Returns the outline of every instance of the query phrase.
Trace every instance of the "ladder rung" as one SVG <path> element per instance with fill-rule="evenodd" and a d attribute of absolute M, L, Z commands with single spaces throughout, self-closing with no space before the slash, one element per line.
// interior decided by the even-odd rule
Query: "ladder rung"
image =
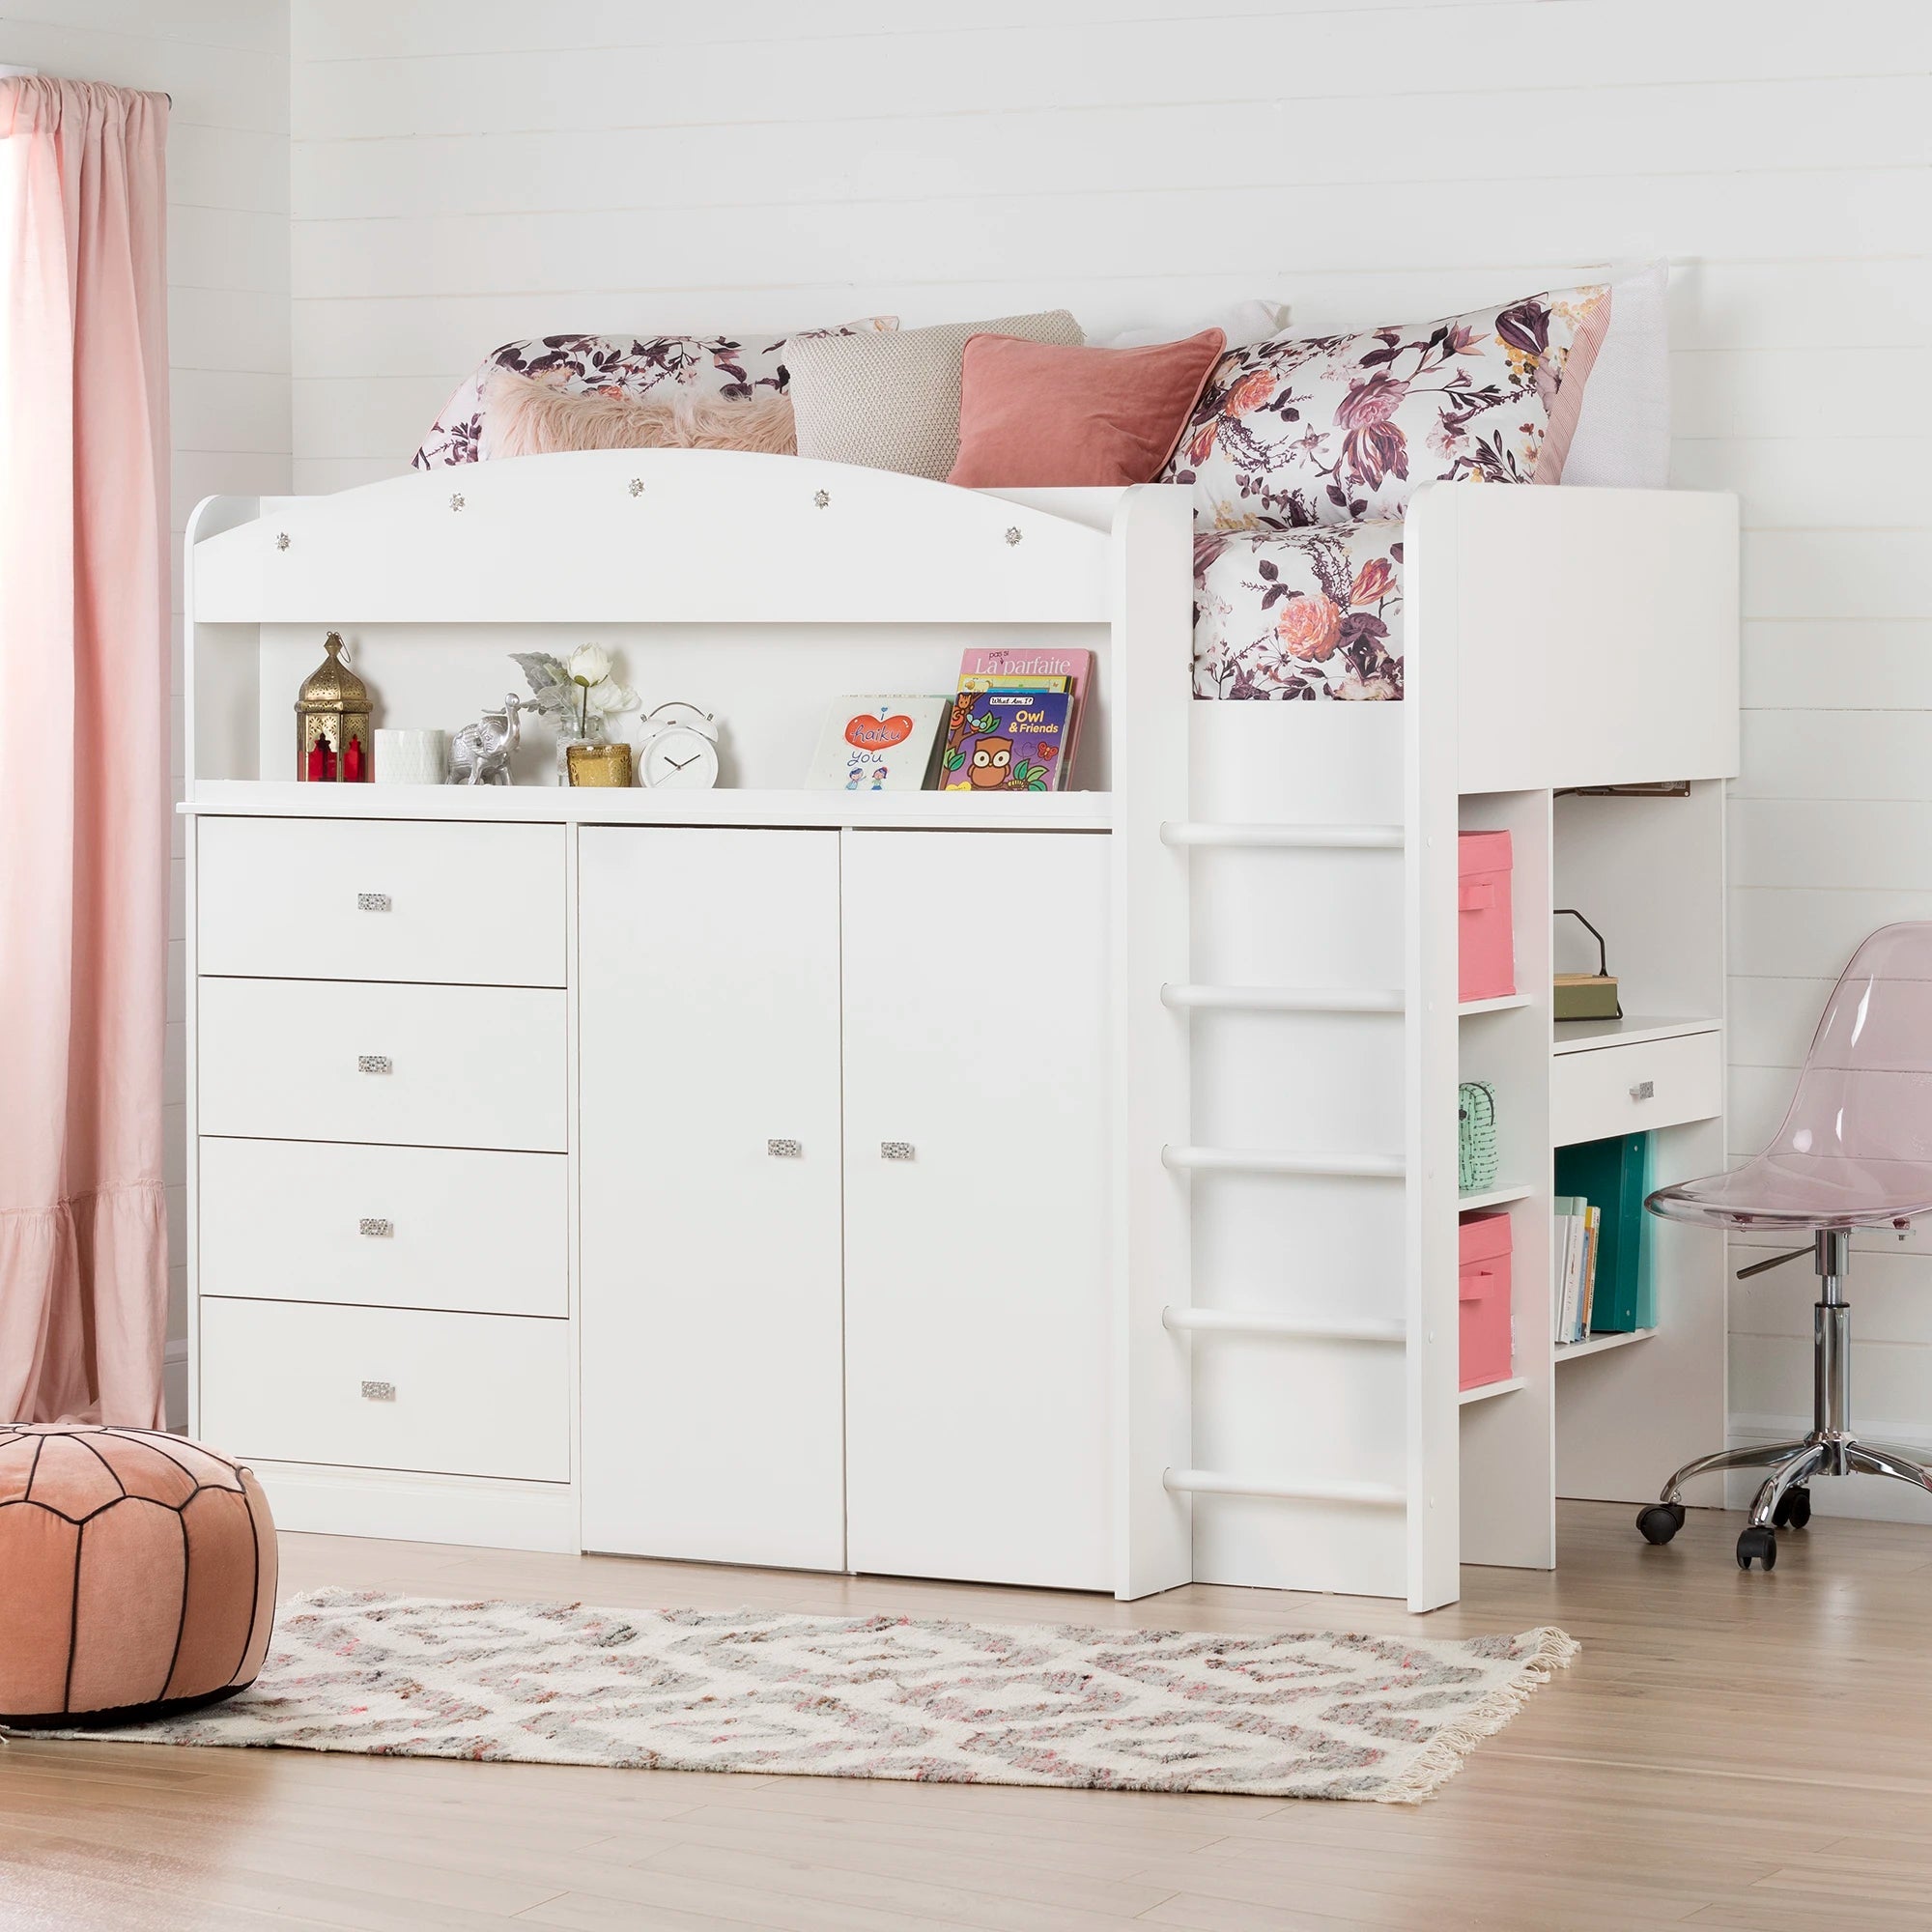
<path fill-rule="evenodd" d="M 1171 1331 L 1239 1335 L 1277 1336 L 1307 1340 L 1404 1345 L 1407 1339 L 1405 1324 L 1394 1321 L 1350 1321 L 1170 1306 L 1163 1310 L 1162 1321 Z"/>
<path fill-rule="evenodd" d="M 1249 986 L 1186 982 L 1163 984 L 1160 998 L 1173 1009 L 1264 1011 L 1401 1014 L 1406 1010 L 1406 998 L 1402 989 L 1307 988 L 1281 986 Z"/>
<path fill-rule="evenodd" d="M 1162 1148 L 1162 1161 L 1171 1169 L 1300 1176 L 1404 1179 L 1406 1174 L 1406 1162 L 1399 1157 L 1369 1154 L 1333 1155 L 1194 1146 L 1169 1146 Z"/>
<path fill-rule="evenodd" d="M 1169 1492 L 1403 1507 L 1406 1499 L 1404 1492 L 1395 1486 L 1368 1483 L 1315 1483 L 1264 1476 L 1251 1476 L 1208 1470 L 1169 1468 L 1163 1472 L 1163 1484 Z"/>
<path fill-rule="evenodd" d="M 1201 821 L 1167 821 L 1161 825 L 1161 838 L 1168 845 L 1361 850 L 1401 850 L 1406 842 L 1401 825 L 1362 824 L 1282 824 Z"/>

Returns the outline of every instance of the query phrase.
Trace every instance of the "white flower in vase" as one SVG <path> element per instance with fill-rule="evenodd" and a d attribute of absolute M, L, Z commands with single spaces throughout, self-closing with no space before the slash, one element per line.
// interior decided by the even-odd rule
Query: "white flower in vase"
<path fill-rule="evenodd" d="M 580 686 L 594 687 L 609 680 L 611 668 L 611 656 L 603 647 L 594 643 L 587 643 L 575 650 L 568 661 L 567 669 L 571 680 Z"/>

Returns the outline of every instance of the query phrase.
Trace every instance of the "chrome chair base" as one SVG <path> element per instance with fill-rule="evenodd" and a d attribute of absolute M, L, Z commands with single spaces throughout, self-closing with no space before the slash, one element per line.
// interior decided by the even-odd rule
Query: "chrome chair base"
<path fill-rule="evenodd" d="M 1768 1571 L 1776 1565 L 1777 1529 L 1804 1527 L 1810 1516 L 1809 1483 L 1819 1476 L 1874 1475 L 1907 1483 L 1932 1494 L 1932 1471 L 1895 1448 L 1859 1440 L 1849 1426 L 1850 1309 L 1843 1293 L 1851 1244 L 1848 1231 L 1820 1230 L 1814 1239 L 1815 1266 L 1824 1288 L 1814 1311 L 1814 1428 L 1801 1440 L 1734 1448 L 1696 1459 L 1676 1470 L 1661 1490 L 1659 1502 L 1640 1511 L 1636 1524 L 1649 1543 L 1668 1543 L 1683 1523 L 1682 1485 L 1699 1476 L 1733 1470 L 1768 1470 L 1751 1505 L 1747 1526 L 1738 1538 L 1737 1561 L 1747 1571 L 1755 1560 Z M 1773 1264 L 1758 1264 L 1749 1273 Z"/>

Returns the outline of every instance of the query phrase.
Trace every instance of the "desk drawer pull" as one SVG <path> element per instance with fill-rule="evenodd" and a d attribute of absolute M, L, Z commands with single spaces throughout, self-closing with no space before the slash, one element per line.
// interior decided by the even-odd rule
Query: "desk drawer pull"
<path fill-rule="evenodd" d="M 1631 1099 L 1635 1103 L 1655 1098 L 1655 1080 L 1647 1079 L 1632 1086 L 1629 1091 Z"/>
<path fill-rule="evenodd" d="M 387 893 L 357 893 L 357 909 L 366 912 L 387 913 L 392 910 L 392 898 Z"/>
<path fill-rule="evenodd" d="M 391 1057 L 384 1055 L 359 1055 L 357 1059 L 357 1068 L 360 1073 L 366 1074 L 388 1075 L 393 1069 Z"/>

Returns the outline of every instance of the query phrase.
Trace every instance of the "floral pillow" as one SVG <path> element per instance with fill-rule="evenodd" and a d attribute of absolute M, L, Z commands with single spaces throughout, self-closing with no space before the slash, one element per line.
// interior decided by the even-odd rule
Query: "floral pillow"
<path fill-rule="evenodd" d="M 1428 481 L 1557 482 L 1581 403 L 1582 387 L 1609 323 L 1608 290 L 1595 286 L 1543 295 L 1449 319 L 1337 336 L 1269 338 L 1221 358 L 1162 480 L 1195 485 L 1197 528 L 1289 528 L 1401 518 L 1415 489 Z"/>
<path fill-rule="evenodd" d="M 1402 640 L 1403 523 L 1393 520 L 1288 531 L 1201 532 L 1195 538 L 1194 693 L 1197 698 L 1400 700 L 1404 694 Z"/>
<path fill-rule="evenodd" d="M 483 384 L 494 371 L 504 370 L 535 380 L 568 394 L 640 398 L 667 384 L 683 394 L 739 400 L 786 390 L 789 377 L 783 358 L 788 342 L 809 335 L 850 335 L 896 329 L 897 317 L 874 317 L 844 326 L 774 338 L 564 335 L 512 342 L 496 350 L 460 384 L 437 417 L 412 461 L 419 470 L 478 461 L 484 415 Z"/>

